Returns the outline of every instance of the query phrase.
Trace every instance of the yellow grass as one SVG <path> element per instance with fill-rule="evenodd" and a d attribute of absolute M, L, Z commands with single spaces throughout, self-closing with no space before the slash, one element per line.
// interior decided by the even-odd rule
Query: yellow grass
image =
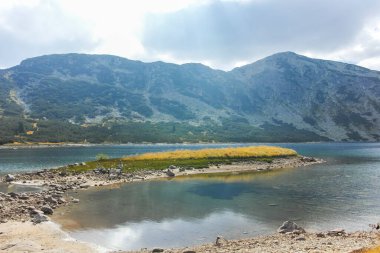
<path fill-rule="evenodd" d="M 149 153 L 133 156 L 128 157 L 124 157 L 123 160 L 129 161 L 146 160 L 155 160 L 178 159 L 192 159 L 215 158 L 244 158 L 267 157 L 290 156 L 297 155 L 297 152 L 291 149 L 269 146 L 252 146 L 248 147 L 225 148 L 213 149 L 189 150 L 182 150 L 163 152 Z"/>

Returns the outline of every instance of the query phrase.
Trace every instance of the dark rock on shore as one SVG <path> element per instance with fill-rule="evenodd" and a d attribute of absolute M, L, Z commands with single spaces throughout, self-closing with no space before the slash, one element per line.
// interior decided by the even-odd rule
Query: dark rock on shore
<path fill-rule="evenodd" d="M 167 169 L 166 171 L 166 175 L 168 175 L 170 177 L 174 177 L 175 175 L 175 174 L 171 169 Z"/>

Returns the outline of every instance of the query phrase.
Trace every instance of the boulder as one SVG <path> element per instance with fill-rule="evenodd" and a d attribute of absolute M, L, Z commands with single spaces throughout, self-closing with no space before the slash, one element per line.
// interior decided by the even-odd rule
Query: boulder
<path fill-rule="evenodd" d="M 59 204 L 58 203 L 58 201 L 54 198 L 50 196 L 46 198 L 45 197 L 45 201 L 55 205 Z"/>
<path fill-rule="evenodd" d="M 15 176 L 10 174 L 7 174 L 5 177 L 5 181 L 7 182 L 11 182 L 15 180 Z"/>
<path fill-rule="evenodd" d="M 302 227 L 298 226 L 295 222 L 290 221 L 286 221 L 278 228 L 277 232 L 280 233 L 294 233 L 296 234 L 305 233 L 305 231 Z"/>
<path fill-rule="evenodd" d="M 109 174 L 108 179 L 110 180 L 114 180 L 118 178 L 118 175 L 116 174 Z"/>
<path fill-rule="evenodd" d="M 79 203 L 79 199 L 73 198 L 72 201 L 74 203 Z"/>
<path fill-rule="evenodd" d="M 29 196 L 24 193 L 22 193 L 21 195 L 20 193 L 19 199 L 24 200 L 30 199 L 29 198 Z"/>
<path fill-rule="evenodd" d="M 341 228 L 337 228 L 332 230 L 331 230 L 327 232 L 327 235 L 330 236 L 340 236 L 345 234 L 345 230 Z"/>
<path fill-rule="evenodd" d="M 45 214 L 51 214 L 49 215 L 53 214 L 54 211 L 53 210 L 50 206 L 46 205 L 41 207 L 41 211 Z"/>
<path fill-rule="evenodd" d="M 19 196 L 19 194 L 14 192 L 12 192 L 8 193 L 9 196 L 13 198 L 18 198 Z"/>
<path fill-rule="evenodd" d="M 152 250 L 152 253 L 164 252 L 164 249 L 158 248 L 156 248 Z"/>
<path fill-rule="evenodd" d="M 66 203 L 66 199 L 64 197 L 60 197 L 59 199 L 58 197 L 58 203 L 61 204 Z"/>
<path fill-rule="evenodd" d="M 36 224 L 44 222 L 49 221 L 49 219 L 46 215 L 39 213 L 37 213 L 33 215 L 32 221 L 35 225 Z"/>
<path fill-rule="evenodd" d="M 90 186 L 90 184 L 88 183 L 84 183 L 80 185 L 80 188 L 89 188 Z"/>
<path fill-rule="evenodd" d="M 227 242 L 227 240 L 221 236 L 217 236 L 215 243 L 216 246 L 221 246 L 226 244 Z"/>
<path fill-rule="evenodd" d="M 67 172 L 65 171 L 61 171 L 60 173 L 59 171 L 59 176 L 63 176 L 61 177 L 67 176 Z"/>
<path fill-rule="evenodd" d="M 174 171 L 173 173 L 171 169 L 167 169 L 166 174 L 166 175 L 170 177 L 174 177 L 175 175 Z"/>
<path fill-rule="evenodd" d="M 317 160 L 313 157 L 308 157 L 304 156 L 300 159 L 304 162 L 316 162 Z"/>

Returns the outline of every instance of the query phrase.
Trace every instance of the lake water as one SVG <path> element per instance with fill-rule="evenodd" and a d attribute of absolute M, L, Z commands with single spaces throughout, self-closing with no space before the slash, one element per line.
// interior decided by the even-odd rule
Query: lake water
<path fill-rule="evenodd" d="M 380 143 L 315 143 L 313 144 L 275 144 L 296 149 L 300 154 L 324 158 L 327 162 L 323 164 L 292 169 L 284 169 L 279 171 L 228 176 L 197 177 L 190 179 L 161 180 L 148 182 L 125 184 L 118 187 L 80 191 L 76 194 L 82 201 L 68 210 L 64 208 L 57 211 L 56 220 L 61 222 L 70 235 L 77 239 L 98 244 L 109 249 L 120 250 L 160 247 L 179 247 L 215 241 L 216 236 L 221 235 L 228 239 L 248 237 L 275 232 L 284 220 L 294 220 L 308 231 L 326 230 L 342 227 L 348 230 L 369 229 L 368 224 L 380 221 Z M 118 156 L 129 154 L 171 149 L 185 148 L 181 145 L 133 145 L 131 146 L 103 146 L 69 149 L 71 148 L 45 149 L 54 157 L 60 157 L 59 162 L 49 162 L 57 166 L 66 161 L 73 162 L 93 159 L 97 153 L 106 153 L 111 156 Z M 36 156 L 33 162 L 29 162 L 28 169 L 42 168 L 47 165 L 35 161 L 50 161 L 43 150 L 37 149 L 43 158 Z M 36 150 L 7 150 L 15 157 Z M 186 148 L 199 148 L 204 146 L 187 144 Z M 14 170 L 24 170 L 27 168 L 14 166 Z M 10 157 L 7 162 L 12 165 Z M 77 155 L 80 151 L 84 156 Z M 4 158 L 0 157 L 1 164 Z"/>

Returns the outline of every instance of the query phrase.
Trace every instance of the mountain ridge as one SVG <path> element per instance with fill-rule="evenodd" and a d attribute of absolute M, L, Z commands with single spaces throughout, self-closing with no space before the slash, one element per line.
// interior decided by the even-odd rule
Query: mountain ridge
<path fill-rule="evenodd" d="M 0 87 L 4 92 L 0 99 L 0 118 L 12 118 L 13 122 L 40 120 L 66 122 L 76 127 L 87 126 L 106 126 L 112 128 L 114 124 L 127 124 L 135 122 L 151 124 L 166 124 L 173 123 L 186 126 L 188 132 L 207 132 L 193 137 L 194 141 L 230 141 L 239 135 L 239 141 L 274 141 L 268 135 L 276 131 L 285 136 L 278 136 L 278 141 L 291 139 L 295 136 L 297 141 L 318 141 L 322 140 L 345 141 L 380 141 L 380 72 L 371 70 L 351 64 L 310 58 L 290 52 L 281 52 L 249 64 L 226 71 L 214 69 L 199 63 L 176 64 L 161 62 L 146 63 L 111 55 L 63 54 L 47 55 L 26 59 L 16 66 L 6 69 L 0 70 Z M 24 140 L 33 139 L 38 133 L 27 135 L 13 126 L 11 130 L 17 134 L 6 133 L 9 140 L 18 135 Z M 188 137 L 177 136 L 177 140 L 191 140 L 191 134 L 183 133 Z M 215 137 L 220 133 L 229 138 Z M 247 133 L 246 140 L 240 130 Z M 82 133 L 77 136 L 82 138 Z"/>

